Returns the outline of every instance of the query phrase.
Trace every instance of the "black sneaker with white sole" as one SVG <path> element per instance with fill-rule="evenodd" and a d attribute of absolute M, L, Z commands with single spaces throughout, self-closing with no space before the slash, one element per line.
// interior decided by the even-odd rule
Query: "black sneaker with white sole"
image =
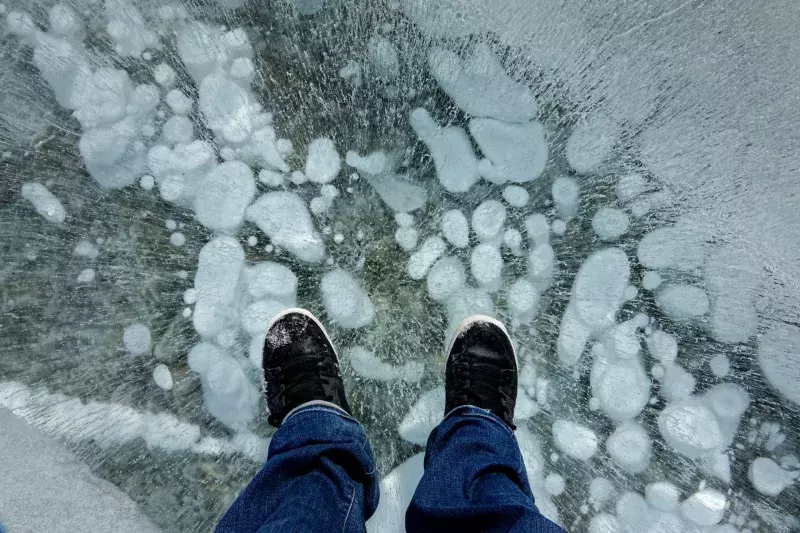
<path fill-rule="evenodd" d="M 466 318 L 457 328 L 451 341 L 446 366 L 446 397 L 445 414 L 460 406 L 469 405 L 487 410 L 498 416 L 512 429 L 516 429 L 513 423 L 518 381 L 516 355 L 507 331 L 500 322 L 487 316 L 477 315 Z"/>
<path fill-rule="evenodd" d="M 332 403 L 350 413 L 340 372 L 338 356 L 325 329 L 312 313 L 302 309 L 289 309 L 278 314 L 269 325 L 262 354 L 263 384 L 270 413 L 268 420 L 272 426 L 279 427 L 288 413 L 302 404 L 312 401 L 322 401 Z"/>

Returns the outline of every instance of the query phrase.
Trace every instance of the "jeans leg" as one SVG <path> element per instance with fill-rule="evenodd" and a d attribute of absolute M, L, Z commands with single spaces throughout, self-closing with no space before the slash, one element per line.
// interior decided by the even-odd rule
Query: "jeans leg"
<path fill-rule="evenodd" d="M 406 529 L 408 533 L 438 532 L 445 531 L 496 533 L 506 532 L 547 533 L 565 533 L 563 529 L 541 515 L 535 505 L 520 450 L 512 430 L 491 412 L 471 406 L 462 406 L 450 412 L 429 437 L 425 456 L 425 471 L 406 514 Z"/>
<path fill-rule="evenodd" d="M 379 491 L 372 452 L 363 428 L 357 421 L 338 409 L 322 405 L 310 405 L 299 409 L 286 418 L 271 440 L 267 462 L 221 519 L 216 529 L 217 533 L 325 532 L 364 533 L 366 520 L 373 514 L 378 503 Z"/>

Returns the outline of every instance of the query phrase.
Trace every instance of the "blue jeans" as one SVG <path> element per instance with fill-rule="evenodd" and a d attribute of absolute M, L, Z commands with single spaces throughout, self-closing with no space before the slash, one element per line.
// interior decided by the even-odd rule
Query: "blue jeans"
<path fill-rule="evenodd" d="M 331 532 L 364 533 L 365 521 L 373 514 L 378 504 L 379 490 L 371 448 L 361 424 L 340 410 L 322 405 L 311 405 L 298 410 L 286 418 L 272 439 L 267 462 L 222 518 L 216 529 L 216 533 Z M 535 505 L 520 450 L 511 429 L 492 413 L 472 406 L 464 406 L 451 411 L 429 437 L 425 459 L 425 471 L 406 513 L 406 530 L 410 533 L 454 531 L 463 532 L 504 532 L 565 533 L 563 529 L 541 515 Z"/>

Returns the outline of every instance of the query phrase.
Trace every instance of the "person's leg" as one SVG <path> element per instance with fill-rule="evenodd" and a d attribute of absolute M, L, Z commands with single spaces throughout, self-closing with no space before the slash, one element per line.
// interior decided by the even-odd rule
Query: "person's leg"
<path fill-rule="evenodd" d="M 272 532 L 365 532 L 365 521 L 374 513 L 379 497 L 372 452 L 363 429 L 350 415 L 339 372 L 338 359 L 328 336 L 321 324 L 309 312 L 292 310 L 276 317 L 268 329 L 263 360 L 265 390 L 270 411 L 270 423 L 279 428 L 271 440 L 267 462 L 221 519 L 216 529 L 217 533 Z"/>
<path fill-rule="evenodd" d="M 446 417 L 429 437 L 426 450 L 425 471 L 406 514 L 406 528 L 408 533 L 448 531 L 494 533 L 505 532 L 562 533 L 563 529 L 541 515 L 535 505 L 521 453 L 514 435 L 513 417 L 517 386 L 517 368 L 515 354 L 507 333 L 500 323 L 487 317 L 471 317 L 459 326 L 449 350 L 446 372 Z"/>

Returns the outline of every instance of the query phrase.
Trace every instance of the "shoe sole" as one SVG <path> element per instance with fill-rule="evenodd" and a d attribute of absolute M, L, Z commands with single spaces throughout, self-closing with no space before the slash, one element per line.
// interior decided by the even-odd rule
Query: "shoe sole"
<path fill-rule="evenodd" d="M 338 363 L 339 363 L 339 356 L 334 344 L 329 334 L 324 326 L 318 318 L 314 314 L 307 310 L 302 308 L 289 308 L 278 313 L 270 320 L 266 329 L 266 335 L 269 335 L 269 332 L 277 321 L 290 314 L 300 314 L 312 320 L 320 329 L 322 331 L 325 338 L 331 347 Z M 264 376 L 263 363 L 262 364 L 262 368 L 259 374 L 263 393 L 266 393 L 266 381 Z M 262 345 L 262 360 L 264 347 Z"/>
<path fill-rule="evenodd" d="M 449 361 L 453 346 L 458 336 L 467 330 L 473 325 L 479 323 L 489 323 L 499 328 L 507 337 L 511 346 L 515 361 L 515 365 L 519 370 L 519 365 L 516 351 L 511 340 L 511 337 L 503 323 L 496 319 L 485 315 L 472 315 L 463 320 L 456 328 L 448 345 L 446 362 Z"/>

